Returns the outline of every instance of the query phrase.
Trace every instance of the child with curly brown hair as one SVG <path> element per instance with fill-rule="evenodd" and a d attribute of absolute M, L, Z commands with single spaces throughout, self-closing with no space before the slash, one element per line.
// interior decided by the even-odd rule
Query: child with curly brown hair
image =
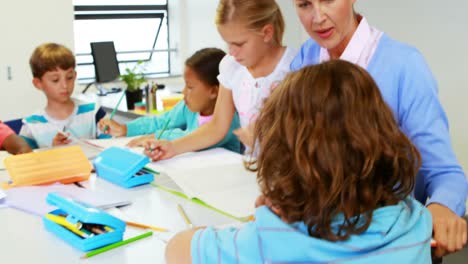
<path fill-rule="evenodd" d="M 266 101 L 258 117 L 254 133 L 260 152 L 257 158 L 258 182 L 263 195 L 257 201 L 255 220 L 242 227 L 218 230 L 211 227 L 183 232 L 174 237 L 167 247 L 166 256 L 168 263 L 326 263 L 334 262 L 365 263 L 431 263 L 430 245 L 432 226 L 431 217 L 427 209 L 411 196 L 421 159 L 418 150 L 400 130 L 389 107 L 385 103 L 376 84 L 364 69 L 345 61 L 333 60 L 324 63 L 304 68 L 287 76 Z"/>

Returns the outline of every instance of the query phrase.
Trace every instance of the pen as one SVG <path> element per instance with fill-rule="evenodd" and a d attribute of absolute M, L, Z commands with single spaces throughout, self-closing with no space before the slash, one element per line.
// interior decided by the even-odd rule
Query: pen
<path fill-rule="evenodd" d="M 111 113 L 109 120 L 112 120 L 122 100 L 125 95 L 125 91 L 123 91 L 121 96 L 118 102 Z M 109 128 L 108 125 L 105 125 L 104 130 L 103 128 L 103 133 L 105 133 L 108 129 Z"/>
<path fill-rule="evenodd" d="M 189 228 L 192 228 L 193 226 L 193 225 L 185 212 L 180 204 L 178 204 L 177 207 L 180 214 Z"/>
<path fill-rule="evenodd" d="M 153 232 L 150 231 L 141 235 L 128 239 L 122 241 L 91 251 L 87 253 L 81 257 L 83 259 L 91 257 L 102 253 L 121 246 L 125 245 L 144 238 L 148 237 L 153 235 Z"/>

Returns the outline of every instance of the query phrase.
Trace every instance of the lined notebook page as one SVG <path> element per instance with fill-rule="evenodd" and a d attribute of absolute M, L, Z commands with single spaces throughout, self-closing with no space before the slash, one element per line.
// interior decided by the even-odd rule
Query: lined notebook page
<path fill-rule="evenodd" d="M 238 217 L 243 217 L 251 214 L 255 211 L 254 204 L 256 199 L 260 194 L 256 179 L 256 173 L 248 171 L 244 167 L 242 159 L 242 155 L 220 148 L 216 148 L 204 151 L 188 153 L 166 160 L 150 163 L 147 167 L 166 173 L 182 189 L 184 193 L 191 197 L 195 197 L 216 208 Z"/>

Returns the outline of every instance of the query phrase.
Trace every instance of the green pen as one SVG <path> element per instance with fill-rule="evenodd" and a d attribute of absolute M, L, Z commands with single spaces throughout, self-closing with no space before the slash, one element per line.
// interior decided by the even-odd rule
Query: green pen
<path fill-rule="evenodd" d="M 123 91 L 121 96 L 118 102 L 111 113 L 109 120 L 112 120 L 122 100 L 125 95 L 125 91 Z M 105 134 L 108 129 L 109 128 L 108 125 L 106 125 L 103 130 L 103 134 L 104 132 Z"/>
<path fill-rule="evenodd" d="M 170 119 L 168 119 L 165 124 L 163 128 L 159 134 L 156 139 L 159 140 L 160 140 L 161 137 L 167 128 L 170 122 Z M 156 149 L 150 148 L 149 151 L 152 152 Z"/>

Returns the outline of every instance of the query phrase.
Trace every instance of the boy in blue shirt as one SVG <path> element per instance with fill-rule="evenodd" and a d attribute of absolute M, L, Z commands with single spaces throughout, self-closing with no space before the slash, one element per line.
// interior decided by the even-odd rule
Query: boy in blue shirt
<path fill-rule="evenodd" d="M 120 124 L 112 120 L 107 119 L 103 119 L 99 122 L 99 126 L 102 130 L 106 125 L 110 128 L 106 132 L 114 136 L 132 136 L 150 134 L 133 140 L 129 142 L 129 146 L 137 146 L 142 144 L 148 139 L 153 139 L 160 136 L 160 139 L 171 140 L 185 136 L 211 120 L 218 95 L 219 83 L 217 77 L 219 73 L 219 64 L 226 52 L 216 48 L 206 48 L 198 51 L 185 61 L 184 75 L 185 87 L 183 91 L 184 96 L 184 100 L 180 102 L 169 111 L 159 116 L 150 116 L 142 117 L 125 124 Z M 236 113 L 229 130 L 225 138 L 212 147 L 222 147 L 236 152 L 240 152 L 240 142 L 232 132 L 239 127 L 239 119 Z M 166 124 L 168 123 L 167 129 L 161 134 Z"/>
<path fill-rule="evenodd" d="M 76 78 L 75 64 L 75 58 L 73 54 L 69 49 L 62 45 L 54 43 L 46 43 L 37 47 L 34 51 L 30 59 L 30 65 L 33 76 L 32 83 L 36 88 L 44 93 L 47 98 L 47 104 L 45 109 L 23 119 L 23 125 L 19 134 L 34 148 L 38 148 L 65 145 L 71 143 L 71 137 L 93 139 L 97 137 L 96 125 L 98 110 L 94 103 L 84 103 L 71 99 Z"/>
<path fill-rule="evenodd" d="M 255 131 L 260 153 L 257 158 L 258 180 L 262 194 L 257 201 L 255 220 L 241 227 L 218 230 L 214 228 L 192 229 L 176 235 L 169 243 L 166 250 L 167 263 L 339 263 L 431 263 L 430 243 L 432 230 L 431 216 L 427 209 L 411 196 L 421 159 L 418 150 L 400 130 L 389 107 L 384 102 L 377 86 L 368 73 L 360 67 L 345 61 L 333 60 L 290 73 L 266 101 L 259 115 Z"/>

